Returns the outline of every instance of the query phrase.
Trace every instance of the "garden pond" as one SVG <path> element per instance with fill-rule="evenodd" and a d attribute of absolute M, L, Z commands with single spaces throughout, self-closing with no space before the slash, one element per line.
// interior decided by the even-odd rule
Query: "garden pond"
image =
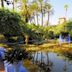
<path fill-rule="evenodd" d="M 72 72 L 72 60 L 71 60 L 63 55 L 59 53 L 51 52 L 37 51 L 39 52 L 34 52 L 32 53 L 33 59 L 33 64 L 34 62 L 37 66 L 38 64 L 38 72 Z"/>

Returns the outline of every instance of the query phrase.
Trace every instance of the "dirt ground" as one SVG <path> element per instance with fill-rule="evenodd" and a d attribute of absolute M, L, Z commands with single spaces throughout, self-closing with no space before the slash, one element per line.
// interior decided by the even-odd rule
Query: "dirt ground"
<path fill-rule="evenodd" d="M 3 62 L 0 61 L 0 72 L 6 72 L 4 70 L 4 66 Z"/>

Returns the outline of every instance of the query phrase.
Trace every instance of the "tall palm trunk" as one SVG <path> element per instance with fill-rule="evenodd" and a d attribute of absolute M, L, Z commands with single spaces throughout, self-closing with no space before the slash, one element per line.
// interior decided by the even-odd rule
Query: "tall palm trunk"
<path fill-rule="evenodd" d="M 64 5 L 65 11 L 65 17 L 67 20 L 67 17 L 68 5 L 66 4 Z"/>
<path fill-rule="evenodd" d="M 35 18 L 35 14 L 33 12 L 34 23 L 35 25 L 36 23 Z"/>
<path fill-rule="evenodd" d="M 13 11 L 15 6 L 14 0 L 13 1 Z"/>
<path fill-rule="evenodd" d="M 4 9 L 4 4 L 3 0 L 1 0 L 1 5 Z"/>
<path fill-rule="evenodd" d="M 41 23 L 43 27 L 43 14 L 42 3 L 41 4 L 41 9 L 42 19 L 42 23 Z"/>
<path fill-rule="evenodd" d="M 48 18 L 47 27 L 49 24 L 50 16 L 50 12 L 48 10 Z"/>
<path fill-rule="evenodd" d="M 37 26 L 39 24 L 38 21 L 38 14 L 36 14 L 37 20 Z"/>
<path fill-rule="evenodd" d="M 65 17 L 67 20 L 67 10 L 66 8 Z"/>
<path fill-rule="evenodd" d="M 25 44 L 27 45 L 29 40 L 29 36 L 27 35 L 25 35 Z"/>
<path fill-rule="evenodd" d="M 34 18 L 34 24 L 36 24 L 35 17 Z"/>
<path fill-rule="evenodd" d="M 42 27 L 43 25 L 43 12 L 42 14 Z"/>

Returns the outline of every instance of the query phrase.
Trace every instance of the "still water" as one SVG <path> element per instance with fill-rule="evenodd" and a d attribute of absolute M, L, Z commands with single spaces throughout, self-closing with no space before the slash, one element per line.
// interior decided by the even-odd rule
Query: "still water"
<path fill-rule="evenodd" d="M 52 52 L 36 52 L 32 54 L 33 57 L 35 62 L 40 62 L 38 63 L 43 62 L 46 64 L 49 62 L 51 65 L 50 64 L 51 70 L 50 72 L 72 72 L 72 60 L 70 60 L 66 57 L 60 54 Z M 45 72 L 46 72 L 46 71 L 42 71 Z M 47 72 L 48 72 L 49 71 L 47 71 Z"/>

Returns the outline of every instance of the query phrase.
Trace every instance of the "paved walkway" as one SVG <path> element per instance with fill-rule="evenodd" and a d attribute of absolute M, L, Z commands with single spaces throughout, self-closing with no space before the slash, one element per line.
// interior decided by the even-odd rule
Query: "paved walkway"
<path fill-rule="evenodd" d="M 3 62 L 0 62 L 0 72 L 6 72 L 4 70 L 4 66 Z"/>
<path fill-rule="evenodd" d="M 1 47 L 0 48 L 0 72 L 5 72 L 4 69 L 5 71 L 4 66 L 4 64 L 1 60 L 1 59 L 4 55 L 4 51 L 6 51 L 5 48 Z"/>

